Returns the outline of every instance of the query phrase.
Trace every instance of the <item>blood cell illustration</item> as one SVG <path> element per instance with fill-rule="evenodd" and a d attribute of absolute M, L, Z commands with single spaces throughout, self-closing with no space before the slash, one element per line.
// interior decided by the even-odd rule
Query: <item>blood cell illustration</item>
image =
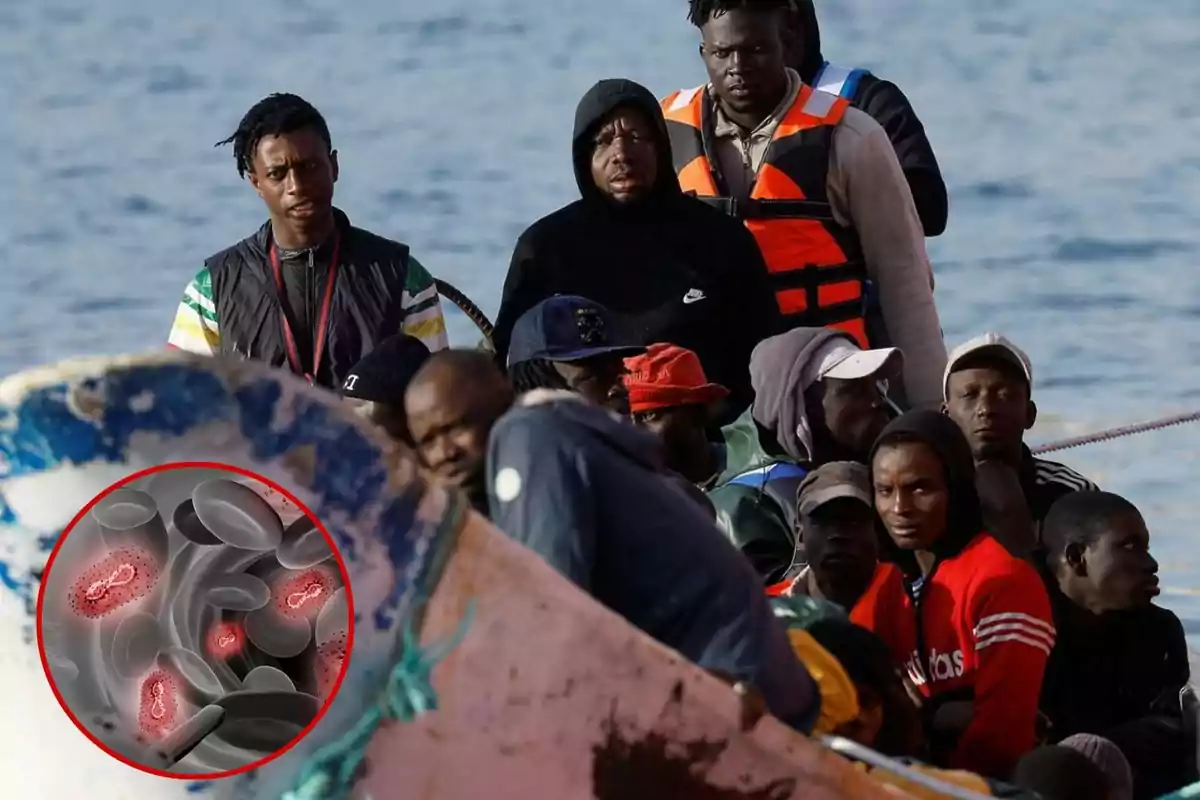
<path fill-rule="evenodd" d="M 139 692 L 138 713 L 138 725 L 143 735 L 150 739 L 155 740 L 162 738 L 174 728 L 179 709 L 178 686 L 174 678 L 165 670 L 155 670 L 142 680 Z"/>
<path fill-rule="evenodd" d="M 315 662 L 316 683 L 319 697 L 324 699 L 329 697 L 336 685 L 346 660 L 347 652 L 347 637 L 344 631 L 338 633 L 317 647 Z"/>
<path fill-rule="evenodd" d="M 236 655 L 242 651 L 245 641 L 245 634 L 241 624 L 234 622 L 216 622 L 211 626 L 206 638 L 206 647 L 208 655 L 213 659 L 224 660 Z"/>
<path fill-rule="evenodd" d="M 117 609 L 144 598 L 152 591 L 158 579 L 161 567 L 148 552 L 138 547 L 126 546 L 107 554 L 87 568 L 73 584 L 69 594 L 71 608 L 79 616 L 92 619 L 103 617 Z"/>
<path fill-rule="evenodd" d="M 297 573 L 284 573 L 272 591 L 276 610 L 288 619 L 304 619 L 309 620 L 315 618 L 332 594 L 338 587 L 335 583 L 335 575 L 330 569 L 314 568 Z"/>

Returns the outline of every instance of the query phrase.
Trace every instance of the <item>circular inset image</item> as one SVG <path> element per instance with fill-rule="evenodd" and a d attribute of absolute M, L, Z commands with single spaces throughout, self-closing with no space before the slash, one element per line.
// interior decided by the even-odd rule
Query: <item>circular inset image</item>
<path fill-rule="evenodd" d="M 343 561 L 325 527 L 283 487 L 255 474 L 215 462 L 166 464 L 134 474 L 108 488 L 79 512 L 59 539 L 42 576 L 36 619 L 41 660 L 57 700 L 82 733 L 113 757 L 146 772 L 173 778 L 221 778 L 260 767 L 293 746 L 317 723 L 342 682 L 353 641 L 353 601 Z"/>

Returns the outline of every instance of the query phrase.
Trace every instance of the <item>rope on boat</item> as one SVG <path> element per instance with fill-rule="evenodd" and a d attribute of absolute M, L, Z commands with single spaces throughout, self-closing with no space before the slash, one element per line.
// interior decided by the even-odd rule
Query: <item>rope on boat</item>
<path fill-rule="evenodd" d="M 820 742 L 832 751 L 846 758 L 861 762 L 875 769 L 892 773 L 914 784 L 954 800 L 986 800 L 987 796 L 946 782 L 921 772 L 843 737 L 826 735 L 819 737 Z"/>
<path fill-rule="evenodd" d="M 1065 439 L 1041 445 L 1032 449 L 1033 454 L 1042 454 L 1080 447 L 1086 445 L 1101 442 L 1188 423 L 1200 421 L 1200 412 L 1191 412 L 1142 423 L 1108 429 L 1077 437 Z"/>
<path fill-rule="evenodd" d="M 494 329 L 493 324 L 484 313 L 474 302 L 455 286 L 440 278 L 435 278 L 434 282 L 438 293 L 454 303 L 480 330 L 483 334 L 490 348 L 492 344 L 492 337 Z"/>

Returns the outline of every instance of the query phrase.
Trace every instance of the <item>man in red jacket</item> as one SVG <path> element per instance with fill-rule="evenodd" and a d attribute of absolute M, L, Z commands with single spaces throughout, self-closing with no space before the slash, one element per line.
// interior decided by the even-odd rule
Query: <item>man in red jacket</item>
<path fill-rule="evenodd" d="M 1049 601 L 1039 576 L 1031 565 L 1013 556 L 984 531 L 970 447 L 956 424 L 943 414 L 919 410 L 899 417 L 882 432 L 870 460 L 875 508 L 889 535 L 886 547 L 903 578 L 886 584 L 874 609 L 874 619 L 860 621 L 887 641 L 895 659 L 926 698 L 926 730 L 936 764 L 1004 778 L 1020 757 L 1034 746 L 1038 704 L 1045 667 L 1056 637 Z"/>

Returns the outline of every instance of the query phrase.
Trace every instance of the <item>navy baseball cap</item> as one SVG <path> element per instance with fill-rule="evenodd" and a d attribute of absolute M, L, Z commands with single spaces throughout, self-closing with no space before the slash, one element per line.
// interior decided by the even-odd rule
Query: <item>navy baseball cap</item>
<path fill-rule="evenodd" d="M 588 299 L 573 295 L 556 295 L 542 301 L 518 318 L 512 331 L 507 362 L 509 366 L 534 359 L 562 362 L 578 361 L 606 354 L 627 356 L 645 352 L 645 347 L 623 343 L 619 322 L 608 309 Z"/>

